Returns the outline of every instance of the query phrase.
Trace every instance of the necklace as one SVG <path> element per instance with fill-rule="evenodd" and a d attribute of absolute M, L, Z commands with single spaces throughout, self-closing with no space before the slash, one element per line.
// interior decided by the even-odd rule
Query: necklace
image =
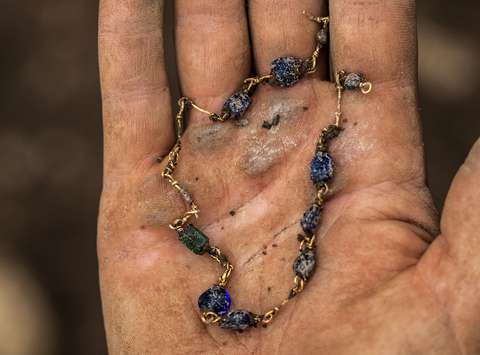
<path fill-rule="evenodd" d="M 184 119 L 187 108 L 194 109 L 208 115 L 213 122 L 224 122 L 228 120 L 239 120 L 250 106 L 255 89 L 261 84 L 268 84 L 283 88 L 292 87 L 304 76 L 315 72 L 320 51 L 327 44 L 329 17 L 307 16 L 321 26 L 315 37 L 315 48 L 310 58 L 302 59 L 291 56 L 279 57 L 272 62 L 270 74 L 245 79 L 242 88 L 227 99 L 220 113 L 211 112 L 200 107 L 187 97 L 180 98 L 178 102 L 179 107 L 176 119 L 177 140 L 168 157 L 167 164 L 161 174 L 178 192 L 189 208 L 183 215 L 172 222 L 169 226 L 178 233 L 179 240 L 192 252 L 198 255 L 207 254 L 224 268 L 218 282 L 199 296 L 198 303 L 201 319 L 205 324 L 216 325 L 224 329 L 242 331 L 252 327 L 267 326 L 288 302 L 303 291 L 308 281 L 312 276 L 316 265 L 315 244 L 315 232 L 318 227 L 322 210 L 329 193 L 329 184 L 334 174 L 334 162 L 328 151 L 329 142 L 341 133 L 342 101 L 343 91 L 359 89 L 365 94 L 371 92 L 372 84 L 365 80 L 364 76 L 358 73 L 337 72 L 335 76 L 335 87 L 337 94 L 337 106 L 334 115 L 335 121 L 323 129 L 317 141 L 314 155 L 310 165 L 310 178 L 315 187 L 316 193 L 312 203 L 303 214 L 300 223 L 303 233 L 298 235 L 299 253 L 293 264 L 294 277 L 293 283 L 288 296 L 280 303 L 261 315 L 244 310 L 230 311 L 232 300 L 226 287 L 234 268 L 226 256 L 218 247 L 210 245 L 208 237 L 199 229 L 189 222 L 192 216 L 198 217 L 199 209 L 192 196 L 173 176 L 179 160 L 182 143 L 181 139 L 184 129 Z"/>

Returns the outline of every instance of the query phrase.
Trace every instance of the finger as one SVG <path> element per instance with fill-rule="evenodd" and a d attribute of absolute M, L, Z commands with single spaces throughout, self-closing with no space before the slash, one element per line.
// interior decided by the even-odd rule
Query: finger
<path fill-rule="evenodd" d="M 176 39 L 178 70 L 183 94 L 191 98 L 199 105 L 212 111 L 218 112 L 227 96 L 241 86 L 243 79 L 247 77 L 250 71 L 250 48 L 244 0 L 177 0 L 176 5 Z"/>
<path fill-rule="evenodd" d="M 319 25 L 309 20 L 301 11 L 317 16 L 327 16 L 327 0 L 302 0 L 298 1 L 278 0 L 249 0 L 249 12 L 251 23 L 252 40 L 257 71 L 263 74 L 269 72 L 270 64 L 275 58 L 287 55 L 303 58 L 307 58 L 311 55 L 315 45 L 315 35 L 319 29 Z M 318 75 L 323 79 L 327 78 L 327 51 L 322 49 L 318 63 Z"/>
<path fill-rule="evenodd" d="M 418 117 L 417 86 L 417 59 L 415 5 L 415 0 L 383 0 L 367 1 L 345 0 L 330 2 L 331 57 L 334 71 L 343 70 L 363 73 L 373 84 L 373 91 L 366 96 L 356 92 L 346 93 L 343 104 L 345 118 L 355 125 L 346 124 L 347 132 L 344 137 L 342 153 L 349 159 L 343 159 L 347 164 L 345 176 L 349 177 L 345 184 L 354 190 L 386 181 L 402 184 L 408 182 L 421 186 L 424 181 L 424 167 L 422 141 Z M 348 142 L 357 142 L 353 146 Z M 369 164 L 362 164 L 365 159 Z"/>
<path fill-rule="evenodd" d="M 128 169 L 145 163 L 153 163 L 158 155 L 167 152 L 172 143 L 174 135 L 170 114 L 170 95 L 164 63 L 163 36 L 163 1 L 139 0 L 101 0 L 100 5 L 99 30 L 99 46 L 100 70 L 103 104 L 105 157 L 105 169 Z"/>
<path fill-rule="evenodd" d="M 461 335 L 460 343 L 472 345 L 470 341 L 476 336 L 476 326 L 480 320 L 480 300 L 478 296 L 480 292 L 480 232 L 480 191 L 478 187 L 480 179 L 480 138 L 474 146 L 465 162 L 458 172 L 450 188 L 445 204 L 441 220 L 441 234 L 430 248 L 419 265 L 419 270 L 424 279 L 438 296 L 441 302 L 450 314 L 456 334 Z M 478 353 L 478 346 L 474 352 L 472 347 L 464 349 L 464 353 Z"/>
<path fill-rule="evenodd" d="M 415 0 L 383 0 L 369 1 L 343 0 L 343 1 L 330 1 L 331 29 L 331 47 L 333 67 L 336 71 L 343 69 L 350 71 L 360 71 L 367 75 L 368 79 L 376 83 L 385 82 L 393 82 L 397 85 L 415 84 L 417 69 L 417 54 L 415 4 Z"/>

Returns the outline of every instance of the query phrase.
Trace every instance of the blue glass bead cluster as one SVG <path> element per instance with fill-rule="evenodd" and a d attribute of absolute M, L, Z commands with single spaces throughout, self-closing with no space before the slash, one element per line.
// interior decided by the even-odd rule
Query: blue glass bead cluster
<path fill-rule="evenodd" d="M 311 179 L 314 184 L 327 181 L 332 178 L 334 170 L 334 165 L 333 160 L 329 154 L 325 152 L 318 151 L 315 155 L 311 162 Z"/>
<path fill-rule="evenodd" d="M 250 96 L 246 93 L 242 91 L 239 91 L 230 96 L 225 102 L 223 108 L 223 112 L 228 113 L 230 118 L 239 119 L 246 111 L 250 105 L 252 100 Z"/>
<path fill-rule="evenodd" d="M 303 61 L 298 58 L 290 56 L 276 58 L 271 64 L 271 73 L 274 79 L 274 83 L 281 87 L 290 87 L 297 83 L 301 79 L 302 75 L 302 69 Z"/>
<path fill-rule="evenodd" d="M 205 313 L 208 312 L 212 312 L 224 317 L 219 320 L 219 325 L 221 328 L 239 331 L 242 331 L 252 326 L 255 326 L 255 322 L 254 315 L 247 311 L 241 310 L 237 310 L 229 312 L 232 303 L 231 298 L 226 288 L 215 284 L 199 296 L 198 305 L 201 311 Z"/>
<path fill-rule="evenodd" d="M 199 296 L 198 305 L 202 312 L 213 312 L 217 314 L 222 316 L 227 314 L 230 308 L 232 303 L 230 295 L 224 287 L 217 285 L 211 287 Z"/>

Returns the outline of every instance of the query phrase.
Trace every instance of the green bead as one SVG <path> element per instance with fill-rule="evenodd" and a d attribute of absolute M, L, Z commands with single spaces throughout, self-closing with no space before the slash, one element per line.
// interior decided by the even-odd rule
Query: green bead
<path fill-rule="evenodd" d="M 193 226 L 194 225 L 189 224 L 184 230 L 179 233 L 179 239 L 188 249 L 194 253 L 199 255 L 203 254 L 207 251 L 209 244 L 209 238 L 198 229 Z"/>

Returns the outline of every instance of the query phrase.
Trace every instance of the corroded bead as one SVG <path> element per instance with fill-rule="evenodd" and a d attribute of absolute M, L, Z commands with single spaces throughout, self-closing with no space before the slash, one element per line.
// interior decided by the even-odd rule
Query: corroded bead
<path fill-rule="evenodd" d="M 333 174 L 334 168 L 333 160 L 329 154 L 325 152 L 319 151 L 315 155 L 311 162 L 311 179 L 314 183 L 318 183 L 327 181 L 332 178 Z"/>
<path fill-rule="evenodd" d="M 302 73 L 302 68 L 303 62 L 301 59 L 294 57 L 289 56 L 285 57 L 281 57 L 274 60 L 271 65 L 271 73 L 274 79 L 274 83 L 282 87 L 288 87 L 292 86 L 300 80 Z"/>
<path fill-rule="evenodd" d="M 300 222 L 301 226 L 303 230 L 306 234 L 313 234 L 317 227 L 320 219 L 321 209 L 321 207 L 315 204 L 307 210 L 305 212 Z"/>
<path fill-rule="evenodd" d="M 311 249 L 307 249 L 301 253 L 294 262 L 293 267 L 294 273 L 305 281 L 309 279 L 312 275 L 315 269 L 316 262 L 315 258 L 315 254 Z"/>
<path fill-rule="evenodd" d="M 198 302 L 199 309 L 203 312 L 213 312 L 221 316 L 227 314 L 230 308 L 232 302 L 230 296 L 228 292 L 223 286 L 215 285 L 210 288 L 200 295 Z"/>
<path fill-rule="evenodd" d="M 220 321 L 219 325 L 221 328 L 233 330 L 240 331 L 244 330 L 254 325 L 255 323 L 254 319 L 251 313 L 247 311 L 241 310 L 237 310 L 229 313 L 225 318 Z"/>
<path fill-rule="evenodd" d="M 359 88 L 364 79 L 362 75 L 357 73 L 350 73 L 345 76 L 344 81 L 344 85 L 345 89 L 349 90 L 353 90 Z"/>
<path fill-rule="evenodd" d="M 194 225 L 189 224 L 183 231 L 179 232 L 179 240 L 191 251 L 196 254 L 200 255 L 205 253 L 209 245 L 209 238 L 198 229 L 193 226 Z"/>
<path fill-rule="evenodd" d="M 328 35 L 326 30 L 324 29 L 322 29 L 316 33 L 316 40 L 319 44 L 323 46 L 323 45 L 327 44 L 328 40 Z"/>
<path fill-rule="evenodd" d="M 230 117 L 234 119 L 239 119 L 247 110 L 251 103 L 251 97 L 246 93 L 241 91 L 236 93 L 235 93 L 226 100 L 223 107 L 223 111 L 229 114 Z"/>

